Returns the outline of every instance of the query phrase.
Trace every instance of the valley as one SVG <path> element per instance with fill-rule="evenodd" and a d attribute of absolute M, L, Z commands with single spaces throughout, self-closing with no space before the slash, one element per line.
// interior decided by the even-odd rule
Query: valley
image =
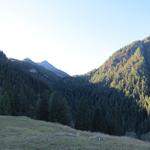
<path fill-rule="evenodd" d="M 150 37 L 145 38 L 145 39 L 133 42 L 126 46 L 125 46 L 112 55 L 102 66 L 83 75 L 74 76 L 70 76 L 66 73 L 56 68 L 46 61 L 41 62 L 41 64 L 35 62 L 29 59 L 20 60 L 7 58 L 4 52 L 0 51 L 0 115 L 11 116 L 26 116 L 35 119 L 49 122 L 58 123 L 69 126 L 75 129 L 84 131 L 81 137 L 81 141 L 85 142 L 84 146 L 86 146 L 86 140 L 92 143 L 99 144 L 98 141 L 87 139 L 84 137 L 84 133 L 92 135 L 89 136 L 99 136 L 98 132 L 114 136 L 124 136 L 128 133 L 134 133 L 136 138 L 141 139 L 149 139 L 150 125 L 150 63 L 149 59 L 150 53 Z M 109 138 L 120 140 L 118 144 L 128 144 L 122 142 L 128 140 L 128 139 L 124 137 L 120 139 L 119 137 L 111 137 Z M 139 140 L 131 139 L 136 142 L 134 146 L 138 145 Z M 6 121 L 6 126 L 10 123 L 3 117 L 1 119 Z M 71 133 L 71 138 L 72 138 L 77 136 Z M 85 131 L 93 132 L 95 133 L 88 133 Z M 104 146 L 104 149 L 108 148 L 106 143 L 106 148 Z M 76 130 L 71 129 L 72 131 L 76 132 Z M 32 133 L 32 129 L 28 131 Z M 49 135 L 45 135 L 44 139 Z M 3 120 L 1 124 L 3 126 Z M 13 124 L 13 120 L 10 124 Z M 19 130 L 23 130 L 20 127 Z M 45 134 L 44 132 L 39 134 Z"/>

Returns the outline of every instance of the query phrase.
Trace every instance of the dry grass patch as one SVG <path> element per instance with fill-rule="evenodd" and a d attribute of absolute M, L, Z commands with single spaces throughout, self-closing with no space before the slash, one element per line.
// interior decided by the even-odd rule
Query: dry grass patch
<path fill-rule="evenodd" d="M 99 133 L 82 132 L 82 131 L 75 130 L 69 127 L 60 125 L 55 123 L 50 123 L 42 121 L 38 121 L 30 119 L 26 117 L 18 117 L 0 116 L 0 150 L 150 150 L 150 143 L 126 137 L 119 137 L 111 136 Z"/>

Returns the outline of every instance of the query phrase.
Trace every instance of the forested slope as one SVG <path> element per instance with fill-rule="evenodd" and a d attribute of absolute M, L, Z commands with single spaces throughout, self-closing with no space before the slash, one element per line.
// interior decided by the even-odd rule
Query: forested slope
<path fill-rule="evenodd" d="M 149 37 L 141 41 L 136 41 L 118 51 L 114 54 L 100 67 L 83 76 L 67 77 L 62 78 L 41 66 L 31 61 L 21 61 L 13 59 L 8 59 L 3 52 L 0 52 L 0 115 L 25 115 L 37 119 L 55 122 L 59 122 L 63 124 L 68 125 L 77 129 L 94 131 L 98 131 L 110 134 L 119 135 L 123 135 L 127 132 L 135 132 L 139 138 L 142 134 L 150 131 L 150 119 L 149 115 L 150 109 L 150 66 L 150 39 Z"/>

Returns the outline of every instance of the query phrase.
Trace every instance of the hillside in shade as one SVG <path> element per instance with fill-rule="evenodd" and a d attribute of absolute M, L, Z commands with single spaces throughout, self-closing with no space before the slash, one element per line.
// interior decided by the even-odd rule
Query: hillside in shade
<path fill-rule="evenodd" d="M 90 73 L 80 76 L 70 77 L 72 76 L 61 77 L 52 71 L 28 59 L 21 61 L 14 59 L 8 59 L 6 55 L 2 52 L 0 52 L 0 115 L 28 116 L 35 119 L 44 120 L 50 122 L 58 122 L 62 124 L 70 126 L 76 129 L 97 132 L 101 132 L 113 135 L 125 135 L 129 132 L 133 132 L 139 139 L 144 134 L 150 132 L 150 58 L 150 39 L 149 37 L 143 40 L 134 42 L 124 47 L 115 53 L 99 68 L 90 72 Z"/>

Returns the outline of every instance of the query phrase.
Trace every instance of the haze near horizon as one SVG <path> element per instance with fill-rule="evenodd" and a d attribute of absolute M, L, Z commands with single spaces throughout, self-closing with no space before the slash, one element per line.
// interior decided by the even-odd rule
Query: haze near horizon
<path fill-rule="evenodd" d="M 39 62 L 43 60 L 46 60 L 53 65 L 62 70 L 72 75 L 85 73 L 101 65 L 112 53 L 133 41 L 142 39 L 150 34 L 149 29 L 150 24 L 149 17 L 149 9 L 150 1 L 146 0 L 140 1 L 132 0 L 134 1 L 126 0 L 128 1 L 112 0 L 107 1 L 101 0 L 54 0 L 56 1 L 48 0 L 21 0 L 0 0 L 0 49 L 4 51 L 8 57 L 12 57 L 18 59 L 23 59 L 28 57 L 34 61 Z"/>

